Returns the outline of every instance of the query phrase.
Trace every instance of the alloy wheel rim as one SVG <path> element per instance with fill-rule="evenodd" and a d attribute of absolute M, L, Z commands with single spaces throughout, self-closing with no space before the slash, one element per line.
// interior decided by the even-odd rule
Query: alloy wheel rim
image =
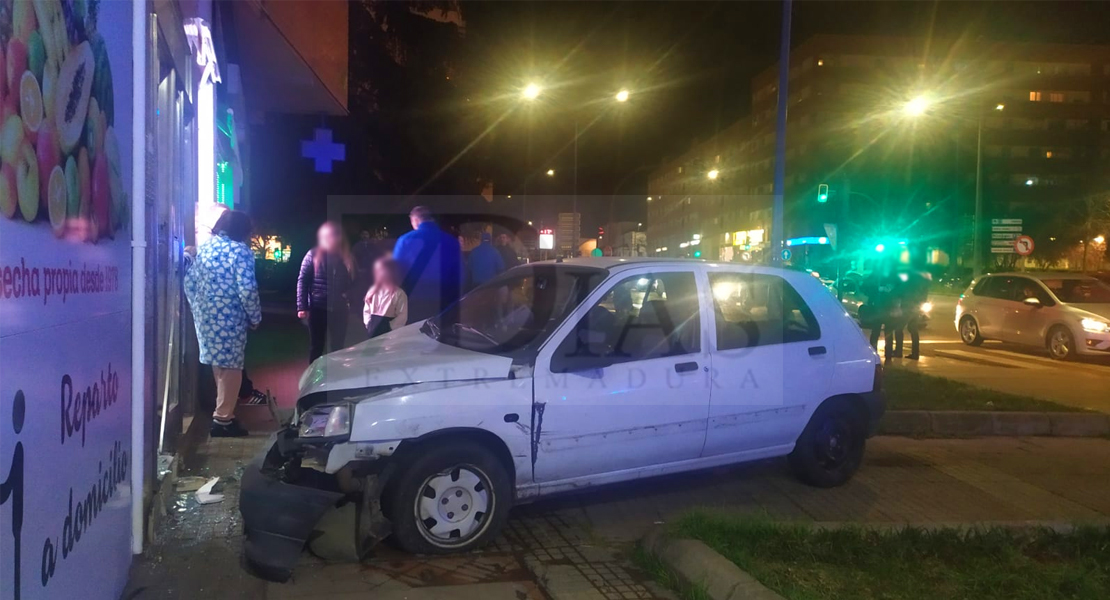
<path fill-rule="evenodd" d="M 1069 342 L 1066 335 L 1063 331 L 1057 331 L 1053 333 L 1050 345 L 1050 350 L 1056 357 L 1066 357 L 1070 352 Z"/>
<path fill-rule="evenodd" d="M 489 478 L 479 469 L 470 465 L 459 465 L 428 477 L 424 482 L 414 502 L 414 513 L 418 528 L 427 541 L 441 547 L 462 545 L 481 534 L 489 523 L 488 517 L 495 499 L 491 497 Z"/>
<path fill-rule="evenodd" d="M 964 321 L 963 330 L 963 338 L 965 342 L 969 342 L 974 340 L 977 332 L 975 322 L 969 319 Z"/>

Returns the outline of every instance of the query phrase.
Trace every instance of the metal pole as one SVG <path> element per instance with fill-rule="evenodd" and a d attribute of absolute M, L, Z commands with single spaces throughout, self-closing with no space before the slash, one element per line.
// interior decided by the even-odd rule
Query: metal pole
<path fill-rule="evenodd" d="M 576 116 L 574 122 L 573 165 L 572 200 L 572 211 L 571 224 L 572 232 L 577 233 L 573 237 L 572 253 L 578 246 L 578 240 L 581 236 L 580 225 L 580 219 L 577 212 L 577 192 L 578 170 L 578 152 L 579 122 Z M 578 228 L 574 227 L 577 222 Z"/>
<path fill-rule="evenodd" d="M 978 119 L 976 172 L 975 183 L 975 202 L 973 224 L 973 253 L 972 276 L 976 277 L 980 275 L 983 261 L 981 240 L 982 220 L 982 131 L 983 119 L 981 114 Z"/>
<path fill-rule="evenodd" d="M 784 235 L 784 197 L 786 133 L 788 98 L 790 43 L 792 0 L 784 0 L 783 5 L 781 49 L 780 50 L 775 155 L 775 167 L 773 189 L 771 253 L 771 265 L 781 266 Z"/>

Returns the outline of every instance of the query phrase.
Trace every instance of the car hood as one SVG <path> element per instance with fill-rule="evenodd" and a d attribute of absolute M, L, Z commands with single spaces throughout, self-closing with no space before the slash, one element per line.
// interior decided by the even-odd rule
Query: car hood
<path fill-rule="evenodd" d="M 473 380 L 508 377 L 512 364 L 512 359 L 498 355 L 476 352 L 441 343 L 421 333 L 419 324 L 413 324 L 345 349 L 322 356 L 309 366 L 300 381 L 299 397 L 322 392 L 424 383 Z"/>
<path fill-rule="evenodd" d="M 1068 305 L 1073 308 L 1083 312 L 1088 313 L 1092 316 L 1101 317 L 1105 319 L 1110 319 L 1110 304 L 1102 303 L 1074 303 Z"/>

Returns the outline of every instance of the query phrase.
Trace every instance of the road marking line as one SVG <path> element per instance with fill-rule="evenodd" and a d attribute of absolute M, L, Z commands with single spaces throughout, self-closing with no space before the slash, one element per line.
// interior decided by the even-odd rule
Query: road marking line
<path fill-rule="evenodd" d="M 977 353 L 960 350 L 937 350 L 933 353 L 940 356 L 957 360 L 964 360 L 980 362 L 997 365 L 1002 367 L 1040 370 L 1045 368 L 1044 366 L 1031 362 L 1015 360 L 993 356 L 985 353 Z"/>

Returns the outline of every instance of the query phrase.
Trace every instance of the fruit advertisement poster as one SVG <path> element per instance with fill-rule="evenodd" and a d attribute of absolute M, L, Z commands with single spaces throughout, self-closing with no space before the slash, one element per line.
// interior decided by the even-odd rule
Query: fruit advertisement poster
<path fill-rule="evenodd" d="M 117 598 L 125 584 L 130 561 L 130 431 L 131 209 L 132 71 L 131 2 L 119 0 L 0 0 L 0 364 L 4 365 L 0 386 L 0 600 L 43 598 Z"/>

